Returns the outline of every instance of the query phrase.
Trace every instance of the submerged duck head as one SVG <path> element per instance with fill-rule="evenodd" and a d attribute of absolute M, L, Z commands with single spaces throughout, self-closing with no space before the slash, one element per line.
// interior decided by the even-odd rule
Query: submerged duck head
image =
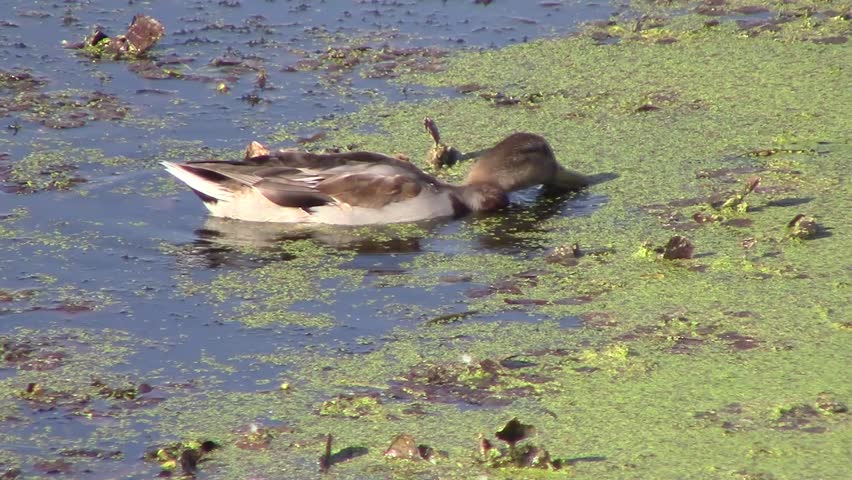
<path fill-rule="evenodd" d="M 587 179 L 578 173 L 570 171 L 558 163 L 548 142 L 541 136 L 530 133 L 514 133 L 500 142 L 478 159 L 467 177 L 466 184 L 493 184 L 505 192 L 510 192 L 541 184 L 559 190 L 577 190 L 588 185 Z"/>
<path fill-rule="evenodd" d="M 530 133 L 514 133 L 500 142 L 480 157 L 473 166 L 463 186 L 466 191 L 466 199 L 472 210 L 491 210 L 508 202 L 507 193 L 537 185 L 541 185 L 559 191 L 571 191 L 578 190 L 588 185 L 588 179 L 579 173 L 568 170 L 556 161 L 552 148 L 543 137 Z"/>

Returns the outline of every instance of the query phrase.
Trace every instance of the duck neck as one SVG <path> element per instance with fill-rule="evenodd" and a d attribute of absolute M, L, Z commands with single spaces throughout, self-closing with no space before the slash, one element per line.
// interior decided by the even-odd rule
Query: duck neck
<path fill-rule="evenodd" d="M 497 210 L 508 205 L 509 201 L 507 193 L 496 184 L 488 182 L 474 182 L 456 186 L 453 191 L 454 197 L 460 204 L 457 209 L 464 213 L 465 209 L 470 212 L 480 212 Z"/>

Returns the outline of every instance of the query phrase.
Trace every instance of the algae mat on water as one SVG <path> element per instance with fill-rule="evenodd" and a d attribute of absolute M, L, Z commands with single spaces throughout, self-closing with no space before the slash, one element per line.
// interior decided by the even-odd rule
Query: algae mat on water
<path fill-rule="evenodd" d="M 550 323 L 497 325 L 458 315 L 414 333 L 385 337 L 371 353 L 333 358 L 281 353 L 279 360 L 296 368 L 295 383 L 305 389 L 322 370 L 327 399 L 357 389 L 386 394 L 385 403 L 337 423 L 319 422 L 320 430 L 335 431 L 343 445 L 356 445 L 372 452 L 330 469 L 341 476 L 392 475 L 396 468 L 412 468 L 421 477 L 470 478 L 474 473 L 509 478 L 564 474 L 490 470 L 474 461 L 476 432 L 492 433 L 515 414 L 539 427 L 538 441 L 569 462 L 575 478 L 846 478 L 852 445 L 850 354 L 850 182 L 852 99 L 848 18 L 839 14 L 789 19 L 777 29 L 745 30 L 733 22 L 706 22 L 706 17 L 680 17 L 643 31 L 607 27 L 625 34 L 618 44 L 600 45 L 592 34 L 456 56 L 445 73 L 405 77 L 401 80 L 471 92 L 461 98 L 410 105 L 375 105 L 345 119 L 315 125 L 330 130 L 327 142 L 392 152 L 423 152 L 418 117 L 435 117 L 447 142 L 467 151 L 487 146 L 513 130 L 529 130 L 545 135 L 566 165 L 610 179 L 589 189 L 608 200 L 592 216 L 544 219 L 529 242 L 538 248 L 519 256 L 482 252 L 420 256 L 393 283 L 431 288 L 445 272 L 470 272 L 493 287 L 469 296 L 468 307 L 481 315 L 517 309 L 541 320 L 578 315 L 584 327 L 572 330 Z M 449 453 L 450 460 L 420 467 L 376 466 L 377 455 L 400 430 Z M 663 261 L 644 243 L 661 244 L 676 233 L 692 239 L 696 254 L 689 260 Z M 575 243 L 597 254 L 562 262 L 541 248 Z M 761 182 L 739 208 L 719 208 L 719 204 L 756 176 Z M 805 235 L 792 234 L 786 225 L 799 214 L 815 217 L 818 226 Z M 459 236 L 495 235 L 493 218 L 466 224 Z M 451 178 L 462 178 L 466 165 L 444 174 Z M 489 405 L 470 410 L 455 404 Z"/>
<path fill-rule="evenodd" d="M 583 194 L 606 199 L 589 216 L 533 215 L 530 228 L 517 230 L 500 215 L 461 222 L 449 239 L 490 246 L 509 235 L 512 247 L 419 254 L 380 284 L 429 292 L 456 278 L 461 312 L 440 312 L 420 326 L 338 346 L 282 347 L 274 354 L 248 355 L 203 365 L 202 386 L 168 384 L 156 370 L 116 378 L 90 362 L 82 363 L 85 379 L 63 374 L 63 396 L 45 389 L 57 381 L 49 372 L 18 371 L 5 384 L 1 399 L 19 398 L 78 416 L 77 397 L 102 398 L 117 420 L 97 425 L 91 441 L 104 451 L 126 441 L 152 447 L 150 468 L 182 468 L 207 478 L 315 478 L 329 431 L 334 436 L 326 478 L 730 478 L 751 479 L 846 478 L 852 442 L 852 402 L 849 237 L 852 90 L 849 83 L 850 43 L 811 41 L 849 35 L 848 20 L 837 14 L 815 22 L 803 17 L 754 35 L 730 22 L 707 26 L 703 17 L 686 16 L 645 28 L 605 25 L 574 38 L 537 42 L 492 52 L 459 54 L 440 75 L 415 75 L 399 80 L 455 88 L 471 93 L 456 99 L 413 104 L 370 106 L 348 117 L 316 123 L 328 133 L 323 142 L 389 152 L 425 153 L 420 118 L 435 117 L 447 142 L 467 151 L 487 146 L 513 130 L 530 130 L 546 136 L 565 165 L 604 179 Z M 320 269 L 310 241 L 288 244 L 296 273 L 273 266 L 216 276 L 207 295 L 220 304 L 229 295 L 252 299 L 256 309 L 222 313 L 251 327 L 266 326 L 292 307 L 290 292 L 324 301 L 332 292 L 319 288 L 332 282 L 339 291 L 359 289 L 363 276 L 345 271 L 351 254 L 336 255 Z M 477 447 L 479 432 L 492 439 L 513 416 L 537 428 L 529 443 L 546 448 L 552 460 L 538 463 L 561 469 L 494 468 Z M 383 459 L 382 453 L 400 432 L 411 435 L 433 461 Z M 0 344 L 6 365 L 31 363 L 29 331 Z M 678 233 L 694 243 L 692 259 L 662 260 L 653 249 Z M 280 376 L 237 387 L 221 379 L 240 368 Z M 130 336 L 105 343 L 116 354 L 107 360 L 128 363 Z M 755 177 L 761 180 L 739 206 L 719 207 Z M 800 213 L 814 219 L 811 228 L 787 228 Z M 18 404 L 7 400 L 0 410 L 6 419 L 18 416 Z M 460 165 L 441 175 L 460 179 L 469 165 Z M 201 283 L 186 282 L 178 294 L 194 295 Z M 150 385 L 168 394 L 143 403 Z M 50 431 L 29 441 L 52 448 Z M 24 461 L 0 452 L 0 462 L 14 466 Z M 599 45 L 601 28 L 619 43 Z M 26 302 L 16 290 L 0 301 Z M 9 436 L 3 444 L 24 443 L 24 436 Z M 88 440 L 79 440 L 79 452 L 92 451 Z M 563 320 L 581 320 L 580 328 L 565 327 Z M 534 321 L 496 321 L 509 315 Z"/>

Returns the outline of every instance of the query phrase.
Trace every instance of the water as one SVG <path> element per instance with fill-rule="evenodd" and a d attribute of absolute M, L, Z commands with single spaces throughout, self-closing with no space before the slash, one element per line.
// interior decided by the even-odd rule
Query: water
<path fill-rule="evenodd" d="M 603 199 L 585 195 L 556 202 L 539 199 L 536 191 L 523 192 L 497 229 L 505 235 L 460 236 L 476 219 L 434 222 L 420 227 L 425 234 L 397 237 L 393 232 L 364 240 L 362 233 L 330 230 L 303 232 L 280 226 L 253 226 L 207 219 L 190 191 L 159 192 L 165 173 L 153 162 L 170 147 L 195 152 L 231 150 L 256 138 L 265 138 L 282 122 L 327 118 L 353 111 L 378 93 L 389 100 L 418 100 L 449 92 L 407 89 L 380 79 L 363 79 L 356 70 L 343 75 L 351 81 L 346 98 L 322 82 L 325 71 L 288 71 L 287 67 L 352 37 L 372 46 L 486 49 L 570 32 L 582 21 L 607 17 L 613 12 L 609 5 L 498 0 L 488 7 L 469 1 L 240 1 L 84 1 L 54 2 L 7 0 L 0 16 L 0 71 L 26 71 L 48 83 L 37 91 L 52 92 L 68 89 L 105 92 L 124 102 L 131 112 L 124 121 L 89 121 L 82 128 L 50 129 L 25 111 L 6 112 L 0 144 L 0 179 L 27 155 L 48 149 L 72 149 L 70 155 L 90 155 L 78 149 L 97 148 L 105 155 L 127 157 L 122 165 L 82 164 L 73 174 L 86 180 L 67 190 L 41 189 L 30 191 L 8 178 L 0 195 L 0 215 L 11 215 L 0 226 L 0 288 L 0 292 L 14 292 L 14 300 L 0 302 L 0 335 L 35 338 L 43 331 L 56 346 L 70 343 L 48 332 L 71 328 L 94 333 L 117 330 L 129 334 L 135 353 L 109 370 L 156 378 L 184 378 L 204 357 L 224 361 L 248 353 L 274 352 L 279 346 L 307 347 L 325 344 L 353 350 L 361 348 L 355 339 L 381 335 L 394 327 L 413 327 L 440 314 L 466 311 L 468 282 L 440 284 L 425 294 L 417 286 L 383 285 L 425 253 L 452 254 L 485 251 L 523 256 L 526 242 L 511 233 L 535 230 L 542 217 L 589 214 Z M 332 295 L 327 301 L 294 301 L 287 308 L 310 315 L 325 315 L 332 323 L 325 328 L 284 324 L 248 326 L 228 316 L 246 299 L 230 299 L 218 305 L 203 292 L 186 293 L 184 284 L 202 285 L 224 274 L 245 272 L 287 259 L 280 245 L 306 238 L 346 257 L 338 267 L 364 275 L 361 283 Z M 94 61 L 61 48 L 62 41 L 80 41 L 98 24 L 111 34 L 120 34 L 134 14 L 142 12 L 163 21 L 167 34 L 154 50 L 156 58 L 181 58 L 177 68 L 204 78 L 151 80 L 131 72 L 127 62 Z M 16 465 L 32 474 L 40 458 L 52 458 L 48 445 L 78 444 L 91 434 L 91 427 L 62 413 L 30 411 L 12 397 L 0 397 L 0 402 L 26 418 L 0 426 L 14 436 L 0 439 L 0 474 Z M 97 469 L 86 478 L 131 475 L 145 445 L 132 441 L 108 445 L 127 453 L 121 466 Z M 268 366 L 220 374 L 218 388 L 240 391 L 271 375 Z M 234 55 L 266 70 L 270 89 L 257 90 L 257 71 L 211 67 L 211 60 Z M 16 365 L 0 363 L 0 380 L 10 380 L 12 388 L 23 389 Z M 492 319 L 530 321 L 535 317 L 509 311 Z M 242 98 L 257 92 L 263 100 L 254 105 Z M 10 439 L 40 435 L 38 444 Z M 327 278 L 317 284 L 334 289 L 337 281 Z M 219 83 L 228 84 L 229 94 L 216 93 Z M 10 97 L 17 92 L 0 89 L 0 96 Z M 544 212 L 531 219 L 526 211 Z"/>

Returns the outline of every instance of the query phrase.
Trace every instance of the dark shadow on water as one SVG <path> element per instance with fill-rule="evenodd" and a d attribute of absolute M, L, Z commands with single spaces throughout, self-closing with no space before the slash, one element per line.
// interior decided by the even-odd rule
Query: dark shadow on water
<path fill-rule="evenodd" d="M 362 447 L 346 447 L 333 454 L 329 459 L 329 466 L 344 462 L 365 455 L 369 453 L 369 449 Z"/>
<path fill-rule="evenodd" d="M 810 239 L 816 240 L 817 239 L 822 239 L 830 237 L 834 234 L 831 232 L 832 228 L 819 225 L 816 232 Z"/>
<path fill-rule="evenodd" d="M 815 198 L 812 197 L 791 197 L 775 200 L 770 201 L 765 204 L 765 206 L 770 207 L 784 207 L 797 206 L 809 203 Z"/>
<path fill-rule="evenodd" d="M 776 207 L 790 207 L 803 205 L 811 202 L 815 197 L 788 197 L 780 199 L 767 201 L 764 205 L 754 206 L 749 206 L 749 212 L 760 212 L 767 208 Z"/>

